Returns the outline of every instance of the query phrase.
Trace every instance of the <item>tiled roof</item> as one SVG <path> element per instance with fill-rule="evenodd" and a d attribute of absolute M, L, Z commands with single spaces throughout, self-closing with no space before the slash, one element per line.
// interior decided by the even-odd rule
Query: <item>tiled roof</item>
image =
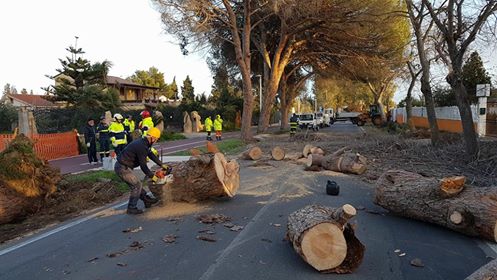
<path fill-rule="evenodd" d="M 50 101 L 49 101 L 43 97 L 46 97 L 42 95 L 38 95 L 18 94 L 11 94 L 8 96 L 28 105 L 35 107 L 56 107 L 57 105 Z"/>

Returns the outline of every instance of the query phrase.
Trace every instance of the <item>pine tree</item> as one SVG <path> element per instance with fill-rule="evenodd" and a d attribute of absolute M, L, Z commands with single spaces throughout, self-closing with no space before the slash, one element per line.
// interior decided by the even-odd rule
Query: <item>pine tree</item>
<path fill-rule="evenodd" d="M 60 74 L 52 78 L 56 79 L 56 85 L 46 89 L 51 95 L 51 99 L 55 101 L 65 101 L 70 105 L 89 111 L 94 111 L 95 109 L 108 110 L 114 110 L 119 104 L 119 98 L 115 90 L 106 89 L 106 76 L 112 64 L 108 61 L 98 62 L 93 64 L 88 60 L 83 58 L 84 51 L 80 48 L 70 47 L 66 49 L 72 56 L 64 59 L 59 59 L 63 68 L 55 70 Z"/>
<path fill-rule="evenodd" d="M 467 91 L 470 103 L 475 104 L 478 102 L 478 97 L 476 97 L 476 88 L 477 84 L 491 84 L 491 78 L 488 74 L 478 53 L 479 52 L 474 51 L 470 56 L 466 62 L 462 69 L 463 71 L 462 73 L 463 83 Z"/>
<path fill-rule="evenodd" d="M 181 87 L 181 93 L 183 97 L 183 102 L 187 104 L 189 104 L 195 102 L 195 99 L 194 88 L 192 85 L 192 81 L 188 75 L 187 75 L 186 79 L 183 81 L 183 85 Z"/>

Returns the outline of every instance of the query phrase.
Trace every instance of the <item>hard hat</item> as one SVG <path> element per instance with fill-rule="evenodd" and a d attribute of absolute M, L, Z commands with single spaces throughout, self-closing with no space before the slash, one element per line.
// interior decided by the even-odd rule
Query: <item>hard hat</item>
<path fill-rule="evenodd" d="M 153 137 L 157 139 L 159 139 L 161 135 L 161 133 L 159 129 L 155 127 L 148 129 L 147 135 Z"/>
<path fill-rule="evenodd" d="M 114 118 L 117 120 L 122 120 L 123 118 L 123 116 L 121 114 L 117 113 L 115 115 L 114 113 Z"/>
<path fill-rule="evenodd" d="M 146 118 L 151 116 L 149 111 L 147 110 L 145 110 L 140 113 L 140 114 L 142 118 Z"/>

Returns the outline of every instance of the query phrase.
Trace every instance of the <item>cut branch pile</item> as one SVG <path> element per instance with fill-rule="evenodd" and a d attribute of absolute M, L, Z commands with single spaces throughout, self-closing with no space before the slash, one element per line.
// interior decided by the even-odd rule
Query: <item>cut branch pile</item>
<path fill-rule="evenodd" d="M 339 208 L 331 208 L 318 205 L 310 205 L 296 211 L 289 215 L 287 227 L 287 237 L 295 250 L 303 259 L 306 262 L 322 273 L 349 273 L 356 269 L 362 261 L 365 249 L 363 244 L 355 237 L 353 228 L 347 221 L 356 215 L 356 209 L 352 206 L 347 204 Z"/>
<path fill-rule="evenodd" d="M 483 187 L 479 188 L 463 185 L 465 180 L 459 177 L 447 178 L 440 181 L 435 178 L 431 178 L 402 170 L 391 170 L 386 172 L 378 179 L 375 192 L 375 203 L 389 210 L 395 214 L 439 225 L 470 236 L 475 236 L 496 242 L 497 238 L 497 187 Z"/>

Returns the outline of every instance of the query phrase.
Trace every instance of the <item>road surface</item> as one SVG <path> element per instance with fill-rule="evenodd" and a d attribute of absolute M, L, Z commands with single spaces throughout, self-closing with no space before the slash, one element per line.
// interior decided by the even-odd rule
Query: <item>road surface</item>
<path fill-rule="evenodd" d="M 372 203 L 373 190 L 370 186 L 354 177 L 332 172 L 322 173 L 304 172 L 301 167 L 288 162 L 275 162 L 276 168 L 249 167 L 250 162 L 242 161 L 240 191 L 234 199 L 207 204 L 200 208 L 185 212 L 180 221 L 175 221 L 158 207 L 143 216 L 128 216 L 119 211 L 105 211 L 106 215 L 98 214 L 70 221 L 41 233 L 0 247 L 0 280 L 45 279 L 200 279 L 225 280 L 238 279 L 390 279 L 394 280 L 411 279 L 462 279 L 497 255 L 493 245 L 435 226 L 390 215 Z M 313 203 L 336 207 L 349 203 L 357 207 L 362 205 L 367 211 L 360 211 L 355 220 L 357 224 L 356 235 L 366 245 L 364 261 L 355 273 L 344 275 L 327 275 L 319 274 L 301 260 L 284 238 L 288 213 Z M 198 213 L 220 213 L 232 217 L 232 223 L 243 226 L 243 231 L 232 232 L 221 224 L 211 226 L 200 224 L 194 216 Z M 342 188 L 339 196 L 329 196 L 325 194 L 326 181 L 332 177 Z M 198 230 L 209 229 L 215 231 L 216 243 L 197 240 Z M 356 134 L 362 130 L 348 124 L 328 128 L 322 131 L 349 130 Z M 176 243 L 167 245 L 161 239 L 168 234 L 178 235 Z M 420 268 L 414 267 L 409 264 L 413 258 L 420 258 L 426 267 Z M 145 247 L 134 251 L 129 246 L 134 241 L 140 241 Z M 141 231 L 134 233 L 123 233 L 123 229 L 141 227 Z M 106 256 L 117 251 L 123 253 L 113 258 Z M 401 257 L 394 251 L 398 249 L 407 254 Z M 122 204 L 116 209 L 124 209 Z"/>

